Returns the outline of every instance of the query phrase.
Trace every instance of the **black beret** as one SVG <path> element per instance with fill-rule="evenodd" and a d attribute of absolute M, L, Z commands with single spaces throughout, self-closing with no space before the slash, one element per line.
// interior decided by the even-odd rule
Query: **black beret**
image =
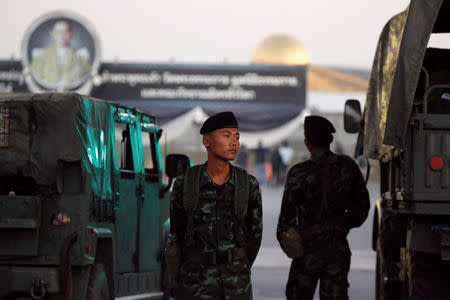
<path fill-rule="evenodd" d="M 304 121 L 304 130 L 305 138 L 314 146 L 328 146 L 332 142 L 333 138 L 331 134 L 336 132 L 335 128 L 331 122 L 325 118 L 320 116 L 307 116 Z"/>
<path fill-rule="evenodd" d="M 217 129 L 226 128 L 239 128 L 237 121 L 233 112 L 227 112 L 222 112 L 214 115 L 208 118 L 203 124 L 200 130 L 200 134 L 204 135 L 208 133 Z"/>

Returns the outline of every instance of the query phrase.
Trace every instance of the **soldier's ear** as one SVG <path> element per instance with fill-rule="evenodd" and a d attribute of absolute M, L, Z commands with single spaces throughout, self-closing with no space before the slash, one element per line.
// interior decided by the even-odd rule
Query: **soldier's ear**
<path fill-rule="evenodd" d="M 305 146 L 307 147 L 308 151 L 311 151 L 312 146 L 309 141 L 309 139 L 308 141 L 305 137 L 304 142 Z"/>
<path fill-rule="evenodd" d="M 203 134 L 202 140 L 203 144 L 205 147 L 209 147 L 209 137 L 206 133 L 204 136 Z"/>
<path fill-rule="evenodd" d="M 310 145 L 309 141 L 305 138 L 304 141 L 305 146 L 309 147 Z"/>

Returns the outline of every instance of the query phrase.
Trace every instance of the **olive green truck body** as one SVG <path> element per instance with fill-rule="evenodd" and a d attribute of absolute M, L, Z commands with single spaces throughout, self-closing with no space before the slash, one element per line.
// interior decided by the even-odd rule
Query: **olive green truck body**
<path fill-rule="evenodd" d="M 376 299 L 450 299 L 450 261 L 450 49 L 435 48 L 428 43 L 437 35 L 449 38 L 441 33 L 450 33 L 450 0 L 412 0 L 405 11 L 393 17 L 385 26 L 380 36 L 371 73 L 363 117 L 361 122 L 359 105 L 353 100 L 347 101 L 345 113 L 345 124 L 352 132 L 359 131 L 355 155 L 362 155 L 379 161 L 380 175 L 380 199 L 376 202 L 373 225 L 372 247 L 377 253 Z"/>
<path fill-rule="evenodd" d="M 0 94 L 0 299 L 79 299 L 110 298 L 137 295 L 151 299 L 162 299 L 161 280 L 161 252 L 168 215 L 168 195 L 162 182 L 162 163 L 159 143 L 160 131 L 152 115 L 109 102 L 75 94 Z"/>

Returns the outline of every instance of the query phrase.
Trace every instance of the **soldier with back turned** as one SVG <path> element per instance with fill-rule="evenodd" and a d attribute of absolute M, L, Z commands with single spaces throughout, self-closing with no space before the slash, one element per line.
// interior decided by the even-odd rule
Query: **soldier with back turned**
<path fill-rule="evenodd" d="M 331 122 L 321 116 L 307 116 L 304 123 L 305 144 L 311 154 L 311 158 L 292 167 L 287 176 L 277 230 L 277 237 L 283 250 L 293 259 L 291 265 L 288 282 L 286 288 L 286 296 L 288 300 L 305 299 L 313 299 L 316 286 L 320 279 L 320 300 L 339 299 L 348 299 L 348 282 L 347 277 L 350 265 L 351 251 L 346 237 L 350 229 L 361 225 L 367 217 L 370 205 L 368 192 L 358 166 L 351 158 L 345 155 L 338 155 L 330 151 L 330 144 L 333 140 L 332 134 L 335 130 Z"/>

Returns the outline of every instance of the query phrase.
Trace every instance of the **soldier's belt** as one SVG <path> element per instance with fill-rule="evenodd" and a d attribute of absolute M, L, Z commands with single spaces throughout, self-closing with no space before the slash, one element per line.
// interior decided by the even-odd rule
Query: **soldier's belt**
<path fill-rule="evenodd" d="M 342 223 L 336 222 L 329 223 L 333 225 L 322 226 L 324 225 L 315 224 L 299 230 L 299 232 L 303 239 L 308 240 L 313 239 L 319 236 L 324 234 L 327 235 L 331 235 L 335 237 L 336 238 L 340 238 L 344 237 L 345 238 L 348 232 L 348 230 L 344 227 L 345 225 L 341 222 Z"/>
<path fill-rule="evenodd" d="M 191 263 L 195 263 L 207 265 L 223 265 L 230 264 L 237 260 L 240 260 L 246 258 L 246 249 L 242 248 L 229 249 L 225 251 L 221 251 L 203 252 L 198 249 L 187 248 L 184 252 L 185 261 Z"/>

